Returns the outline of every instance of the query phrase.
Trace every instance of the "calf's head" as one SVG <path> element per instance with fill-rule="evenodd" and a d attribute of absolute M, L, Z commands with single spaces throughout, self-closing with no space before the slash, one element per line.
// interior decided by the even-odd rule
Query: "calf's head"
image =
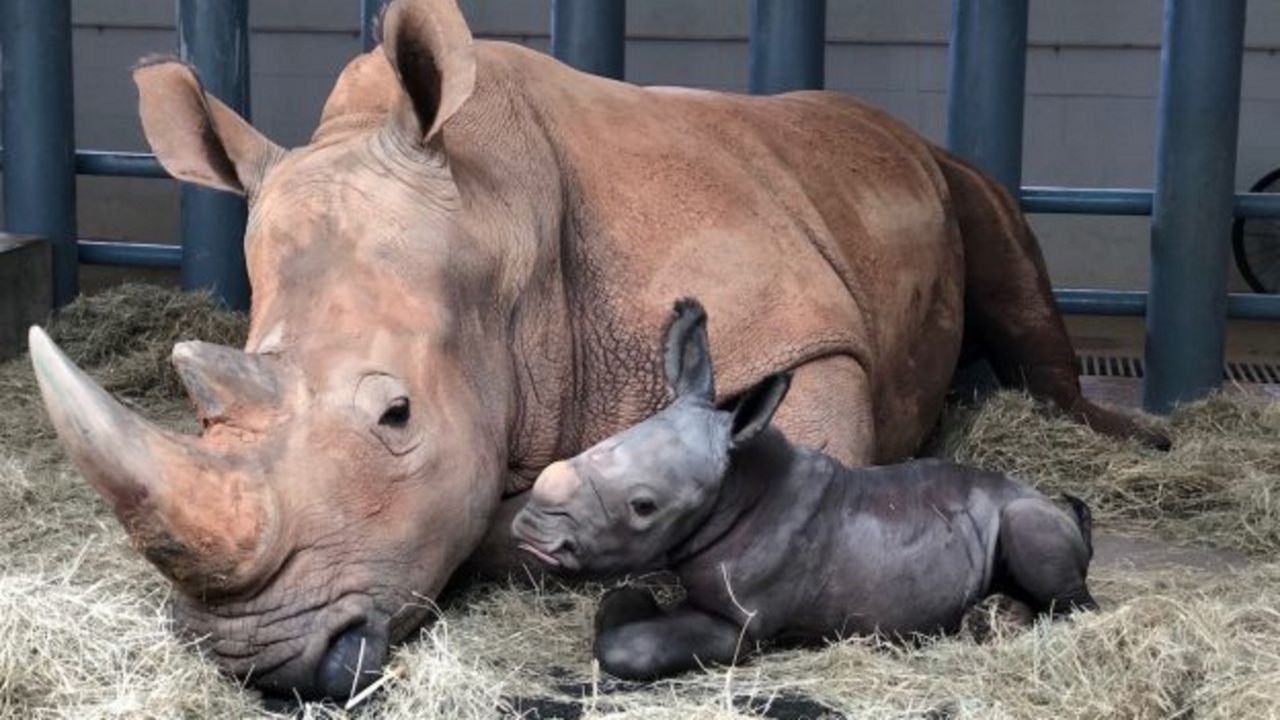
<path fill-rule="evenodd" d="M 678 301 L 665 338 L 664 369 L 674 400 L 662 411 L 569 459 L 552 464 L 538 477 L 527 505 L 513 521 L 513 531 L 521 546 L 547 564 L 575 572 L 616 573 L 661 567 L 669 554 L 693 535 L 712 513 L 736 452 L 756 438 L 767 426 L 789 388 L 789 374 L 771 375 L 744 393 L 729 411 L 716 408 L 712 365 L 706 329 L 706 312 L 696 300 Z"/>
<path fill-rule="evenodd" d="M 178 62 L 152 61 L 135 70 L 144 130 L 161 163 L 179 179 L 248 196 L 250 211 L 244 244 L 254 299 L 245 350 L 185 342 L 172 355 L 205 428 L 199 438 L 161 431 L 112 399 L 71 363 L 38 328 L 32 331 L 31 354 L 48 411 L 68 453 L 110 505 L 138 548 L 175 584 L 174 615 L 179 626 L 199 638 L 222 668 L 265 689 L 288 695 L 346 697 L 376 678 L 392 643 L 409 635 L 426 618 L 430 601 L 482 537 L 501 496 L 512 413 L 508 312 L 500 287 L 508 276 L 499 247 L 518 241 L 510 228 L 491 231 L 464 212 L 470 204 L 442 129 L 471 95 L 476 70 L 470 34 L 453 0 L 400 0 L 386 14 L 384 54 L 368 54 L 348 67 L 326 109 L 344 129 L 321 134 L 309 145 L 285 152 L 204 91 L 192 71 Z"/>

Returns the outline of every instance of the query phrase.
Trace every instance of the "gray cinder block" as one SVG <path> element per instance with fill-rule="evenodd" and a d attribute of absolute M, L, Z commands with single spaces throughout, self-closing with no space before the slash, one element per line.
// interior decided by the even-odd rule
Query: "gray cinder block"
<path fill-rule="evenodd" d="M 29 325 L 46 323 L 51 311 L 52 287 L 51 249 L 45 238 L 31 236 L 0 234 L 0 360 L 10 359 L 25 351 Z"/>

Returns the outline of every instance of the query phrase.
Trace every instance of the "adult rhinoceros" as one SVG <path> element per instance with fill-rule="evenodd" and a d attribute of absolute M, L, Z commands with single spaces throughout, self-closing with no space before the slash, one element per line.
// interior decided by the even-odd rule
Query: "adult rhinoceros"
<path fill-rule="evenodd" d="M 856 465 L 898 459 L 913 453 L 937 418 L 965 335 L 986 351 L 998 373 L 1106 433 L 1137 434 L 1134 423 L 1082 400 L 1069 346 L 1035 241 L 1012 199 L 991 180 L 881 112 L 836 93 L 806 92 L 762 99 L 674 88 L 643 88 L 586 75 L 521 46 L 473 40 L 454 0 L 400 0 L 386 15 L 383 50 L 355 59 L 340 76 L 311 144 L 286 152 L 204 92 L 190 68 L 173 61 L 145 61 L 135 72 L 145 134 L 165 168 L 185 181 L 247 195 L 251 208 L 245 243 L 254 299 L 245 351 L 196 343 L 177 345 L 173 356 L 205 426 L 200 438 L 162 432 L 117 404 L 75 368 L 36 328 L 30 347 L 48 411 L 71 458 L 112 506 L 138 547 L 177 586 L 174 613 L 181 628 L 206 637 L 209 652 L 225 670 L 271 691 L 345 697 L 385 662 L 390 644 L 411 634 L 428 613 L 426 606 L 465 559 L 489 560 L 512 511 L 539 470 L 654 412 L 666 399 L 659 358 L 662 327 L 674 297 L 698 296 L 716 319 L 710 330 L 726 398 L 775 371 L 794 369 L 794 384 L 778 422 L 791 438 Z"/>

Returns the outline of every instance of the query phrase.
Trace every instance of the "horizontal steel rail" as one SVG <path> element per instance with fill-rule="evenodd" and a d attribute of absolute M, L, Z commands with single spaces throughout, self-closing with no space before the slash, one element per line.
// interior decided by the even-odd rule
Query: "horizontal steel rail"
<path fill-rule="evenodd" d="M 90 176 L 151 178 L 167 179 L 172 177 L 161 165 L 153 154 L 136 152 L 89 150 L 75 150 L 74 166 L 76 174 Z M 4 168 L 4 150 L 0 147 L 0 171 Z"/>
<path fill-rule="evenodd" d="M 1054 291 L 1059 309 L 1066 314 L 1120 316 L 1146 316 L 1148 296 L 1147 291 L 1133 291 L 1082 289 L 1060 289 Z M 1227 316 L 1232 319 L 1257 320 L 1280 320 L 1280 295 L 1248 294 L 1228 294 L 1227 305 Z"/>
<path fill-rule="evenodd" d="M 148 153 L 87 150 L 77 150 L 75 158 L 76 174 L 92 176 L 154 178 L 171 178 L 153 154 Z"/>
<path fill-rule="evenodd" d="M 81 263 L 91 265 L 166 268 L 180 268 L 182 257 L 182 246 L 171 245 L 80 239 L 78 243 L 78 256 Z"/>
<path fill-rule="evenodd" d="M 1132 216 L 1146 216 L 1152 213 L 1153 191 L 1135 188 L 1087 188 L 1040 186 L 1022 186 L 1021 191 L 1021 206 L 1024 212 L 1035 214 L 1066 214 Z M 164 179 L 171 178 L 152 153 L 122 151 L 77 150 L 75 156 L 76 174 L 90 176 L 151 178 Z M 1242 218 L 1280 218 L 1280 193 L 1239 193 L 1235 195 L 1234 216 Z M 0 170 L 3 170 L 3 149 L 0 147 Z"/>
<path fill-rule="evenodd" d="M 1117 188 L 1076 188 L 1025 186 L 1021 190 L 1021 205 L 1024 212 L 1046 214 L 1124 215 L 1144 216 L 1152 214 L 1154 193 L 1150 190 Z M 1234 199 L 1234 216 L 1244 218 L 1269 218 L 1280 217 L 1280 193 L 1237 193 Z"/>

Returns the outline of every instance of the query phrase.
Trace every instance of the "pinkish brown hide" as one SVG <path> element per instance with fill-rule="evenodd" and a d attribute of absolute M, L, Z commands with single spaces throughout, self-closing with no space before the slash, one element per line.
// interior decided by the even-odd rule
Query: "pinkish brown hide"
<path fill-rule="evenodd" d="M 718 320 L 710 338 L 718 357 L 721 400 L 780 370 L 794 371 L 792 390 L 776 421 L 793 440 L 858 465 L 912 454 L 938 417 L 969 315 L 1002 376 L 1114 433 L 1134 433 L 1133 424 L 1083 402 L 1037 247 L 1014 203 L 998 185 L 878 110 L 845 95 L 811 92 L 761 98 L 673 88 L 643 88 L 587 75 L 512 43 L 474 42 L 454 0 L 398 0 L 386 14 L 384 47 L 355 59 L 341 74 L 311 143 L 285 152 L 204 92 L 190 69 L 176 62 L 151 61 L 135 71 L 144 130 L 161 163 L 179 179 L 249 196 L 250 214 L 244 243 L 254 298 L 246 353 L 176 352 L 206 429 L 200 438 L 163 438 L 175 451 L 147 451 L 145 465 L 113 465 L 109 444 L 145 424 L 117 413 L 95 436 L 64 432 L 65 444 L 89 479 L 146 474 L 108 487 L 148 487 L 169 499 L 152 510 L 158 519 L 183 518 L 198 497 L 217 514 L 243 496 L 270 511 L 225 525 L 225 539 L 180 530 L 188 550 L 233 556 L 256 532 L 260 546 L 242 590 L 215 597 L 186 591 L 177 597 L 177 618 L 228 671 L 283 694 L 344 696 L 373 680 L 352 668 L 380 668 L 391 642 L 409 636 L 428 614 L 427 604 L 465 559 L 498 560 L 509 543 L 500 533 L 539 470 L 650 414 L 667 400 L 657 347 L 672 298 L 698 295 Z M 78 410 L 47 396 L 52 413 L 73 429 Z"/>

